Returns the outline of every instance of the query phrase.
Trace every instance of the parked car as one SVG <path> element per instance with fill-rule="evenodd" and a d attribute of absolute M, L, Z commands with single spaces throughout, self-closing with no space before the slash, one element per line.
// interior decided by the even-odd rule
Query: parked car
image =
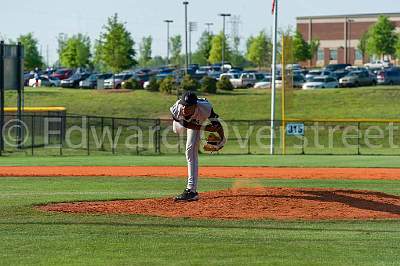
<path fill-rule="evenodd" d="M 97 88 L 97 85 L 98 79 L 102 79 L 103 80 L 108 79 L 112 77 L 112 74 L 91 74 L 89 77 L 84 80 L 80 81 L 79 86 L 81 88 L 93 89 Z"/>
<path fill-rule="evenodd" d="M 257 81 L 257 79 L 255 73 L 241 73 L 243 74 L 237 73 L 223 73 L 225 74 L 221 74 L 220 78 L 222 78 L 224 76 L 228 77 L 234 88 L 246 88 L 253 87 Z"/>
<path fill-rule="evenodd" d="M 378 84 L 376 78 L 371 75 L 368 71 L 352 71 L 347 75 L 339 80 L 339 83 L 340 87 L 349 87 L 368 86 L 374 85 Z"/>
<path fill-rule="evenodd" d="M 373 61 L 369 63 L 366 63 L 364 66 L 368 68 L 388 68 L 393 66 L 390 62 L 389 60 L 375 60 L 377 61 Z"/>
<path fill-rule="evenodd" d="M 271 88 L 271 84 L 272 78 L 271 76 L 266 76 L 264 79 L 256 83 L 255 82 L 254 88 L 263 89 L 267 89 Z"/>
<path fill-rule="evenodd" d="M 51 75 L 51 77 L 60 79 L 61 80 L 67 79 L 68 78 L 72 76 L 73 74 L 73 70 L 71 69 L 59 69 Z"/>
<path fill-rule="evenodd" d="M 34 77 L 34 73 L 32 72 L 27 72 L 29 73 L 24 73 L 24 86 L 30 86 L 29 83 L 30 79 L 33 79 Z"/>
<path fill-rule="evenodd" d="M 81 81 L 84 80 L 90 76 L 90 74 L 88 73 L 76 73 L 69 78 L 62 80 L 61 81 L 61 87 L 66 88 L 78 88 Z"/>
<path fill-rule="evenodd" d="M 314 89 L 333 88 L 338 88 L 339 86 L 338 80 L 333 77 L 329 76 L 316 76 L 318 77 L 314 77 L 312 81 L 304 83 L 303 87 L 301 88 L 304 90 Z"/>
<path fill-rule="evenodd" d="M 309 81 L 313 79 L 314 77 L 319 76 L 331 76 L 332 74 L 332 72 L 327 70 L 312 70 L 310 71 L 309 71 L 305 77 L 307 82 L 308 81 Z"/>
<path fill-rule="evenodd" d="M 346 68 L 351 66 L 351 64 L 330 64 L 325 67 L 325 70 L 333 72 L 343 70 L 347 69 Z"/>
<path fill-rule="evenodd" d="M 386 70 L 385 70 L 378 72 L 377 77 L 377 83 L 380 85 L 391 85 L 400 84 L 400 69 L 398 68 L 394 68 Z"/>
<path fill-rule="evenodd" d="M 115 75 L 115 76 L 105 80 L 104 83 L 104 88 L 107 89 L 113 89 L 113 88 L 117 89 L 121 89 L 122 87 L 122 82 L 128 80 L 133 77 L 134 77 L 134 74 L 129 72 L 125 72 L 127 73 L 122 73 Z"/>
<path fill-rule="evenodd" d="M 333 78 L 334 77 L 338 80 L 339 80 L 344 77 L 347 76 L 350 71 L 348 70 L 339 70 L 332 73 Z"/>
<path fill-rule="evenodd" d="M 50 76 L 43 75 L 39 77 L 38 86 L 41 87 L 59 87 L 60 85 L 60 81 L 58 78 L 54 78 Z M 35 78 L 31 78 L 28 83 L 28 86 L 31 87 L 36 87 L 36 80 Z"/>

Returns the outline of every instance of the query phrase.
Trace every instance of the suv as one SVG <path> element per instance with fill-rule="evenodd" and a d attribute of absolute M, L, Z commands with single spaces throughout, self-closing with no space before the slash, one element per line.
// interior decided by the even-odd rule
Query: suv
<path fill-rule="evenodd" d="M 400 69 L 398 68 L 394 68 L 386 70 L 385 70 L 378 72 L 377 77 L 377 81 L 379 85 L 389 85 L 400 84 Z"/>
<path fill-rule="evenodd" d="M 129 79 L 134 77 L 134 74 L 132 73 L 122 73 L 120 74 L 114 75 L 114 77 L 109 78 L 104 81 L 104 88 L 107 89 L 113 89 L 113 88 L 117 89 L 121 89 L 122 87 L 122 82 L 125 81 L 129 80 Z M 114 82 L 114 86 L 113 84 Z"/>

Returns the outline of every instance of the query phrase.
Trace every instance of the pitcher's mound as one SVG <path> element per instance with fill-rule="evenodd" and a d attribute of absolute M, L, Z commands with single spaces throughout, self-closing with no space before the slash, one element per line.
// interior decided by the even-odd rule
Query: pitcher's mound
<path fill-rule="evenodd" d="M 54 212 L 79 213 L 129 214 L 166 217 L 188 217 L 196 219 L 268 219 L 291 220 L 335 220 L 400 219 L 400 197 L 377 192 L 332 189 L 296 188 L 243 188 L 239 189 L 201 193 L 199 201 L 186 203 L 182 202 L 174 202 L 171 198 L 136 200 L 113 201 L 107 202 L 84 202 L 55 204 L 38 207 L 42 210 Z"/>

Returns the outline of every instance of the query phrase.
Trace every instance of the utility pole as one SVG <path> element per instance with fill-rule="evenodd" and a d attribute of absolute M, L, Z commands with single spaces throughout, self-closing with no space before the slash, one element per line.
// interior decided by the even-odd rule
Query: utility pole
<path fill-rule="evenodd" d="M 164 21 L 167 25 L 167 65 L 171 64 L 170 63 L 170 58 L 169 60 L 170 52 L 170 24 L 174 22 L 173 20 L 164 20 Z"/>
<path fill-rule="evenodd" d="M 189 65 L 192 64 L 192 32 L 196 31 L 197 29 L 197 22 L 189 22 Z"/>
<path fill-rule="evenodd" d="M 222 72 L 224 72 L 225 56 L 225 46 L 226 40 L 225 27 L 226 17 L 230 17 L 232 15 L 228 13 L 223 13 L 219 14 L 223 19 L 223 30 L 222 47 L 222 57 L 221 64 L 222 62 L 221 68 Z"/>
<path fill-rule="evenodd" d="M 188 19 L 187 8 L 189 3 L 188 1 L 184 1 L 183 3 L 185 7 L 185 75 L 189 74 L 188 73 Z"/>
<path fill-rule="evenodd" d="M 241 21 L 240 16 L 235 15 L 230 19 L 229 23 L 231 24 L 231 37 L 232 45 L 236 53 L 239 54 L 240 38 L 239 27 L 241 23 Z"/>
<path fill-rule="evenodd" d="M 207 27 L 207 31 L 210 35 L 211 31 L 211 26 L 215 25 L 213 24 L 215 23 L 205 23 L 205 24 Z"/>

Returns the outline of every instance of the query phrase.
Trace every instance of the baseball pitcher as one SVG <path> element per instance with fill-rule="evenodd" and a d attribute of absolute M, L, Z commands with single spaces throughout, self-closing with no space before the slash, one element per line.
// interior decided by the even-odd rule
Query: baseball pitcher
<path fill-rule="evenodd" d="M 177 101 L 170 109 L 173 120 L 173 131 L 178 134 L 182 134 L 186 133 L 187 137 L 186 146 L 186 157 L 188 168 L 188 177 L 187 186 L 183 193 L 175 197 L 175 201 L 195 201 L 199 199 L 197 190 L 198 180 L 198 156 L 200 141 L 201 131 L 214 132 L 218 133 L 219 137 L 213 134 L 208 137 L 207 143 L 204 147 L 204 150 L 212 152 L 222 149 L 226 142 L 222 125 L 218 119 L 218 115 L 214 111 L 212 105 L 205 99 L 198 98 L 194 92 L 188 91 L 183 94 L 180 100 Z"/>

